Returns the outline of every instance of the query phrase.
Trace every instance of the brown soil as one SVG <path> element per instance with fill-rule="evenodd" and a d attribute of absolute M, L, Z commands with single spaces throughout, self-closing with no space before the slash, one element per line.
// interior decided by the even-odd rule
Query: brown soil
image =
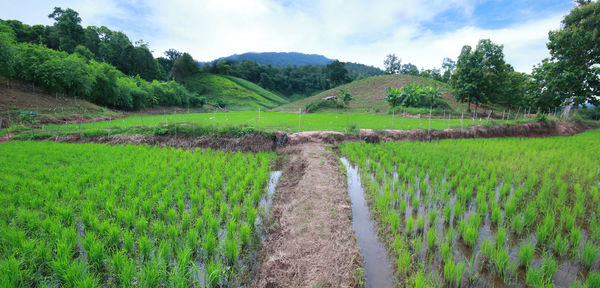
<path fill-rule="evenodd" d="M 121 144 L 149 145 L 164 146 L 187 149 L 202 148 L 218 149 L 225 151 L 257 152 L 262 151 L 273 150 L 274 148 L 272 139 L 260 133 L 248 134 L 241 137 L 224 137 L 202 136 L 197 137 L 185 136 L 173 136 L 167 135 L 163 136 L 143 135 L 111 135 L 88 138 L 80 138 L 78 134 L 74 134 L 65 136 L 54 136 L 46 140 L 52 141 L 74 143 L 102 143 L 114 145 Z"/>
<path fill-rule="evenodd" d="M 253 287 L 353 287 L 359 283 L 354 274 L 361 266 L 361 258 L 352 227 L 351 220 L 350 200 L 347 191 L 346 180 L 340 170 L 337 159 L 320 143 L 306 143 L 301 145 L 286 147 L 280 151 L 289 157 L 275 195 L 274 204 L 271 211 L 273 223 L 267 230 L 267 235 L 263 248 L 263 260 L 253 283 Z"/>
<path fill-rule="evenodd" d="M 109 110 L 83 100 L 70 97 L 65 97 L 60 94 L 49 94 L 42 89 L 34 85 L 12 80 L 8 81 L 6 78 L 0 77 L 0 116 L 3 121 L 3 126 L 7 124 L 11 124 L 6 113 L 10 110 L 14 112 L 20 110 L 29 111 L 33 111 L 39 114 L 52 115 L 62 115 L 59 117 L 40 117 L 40 124 L 58 124 L 85 122 L 104 120 L 108 120 L 108 116 L 104 119 L 101 117 L 91 118 L 81 117 L 81 113 L 101 113 L 108 112 Z M 15 121 L 18 115 L 12 114 L 10 120 Z"/>

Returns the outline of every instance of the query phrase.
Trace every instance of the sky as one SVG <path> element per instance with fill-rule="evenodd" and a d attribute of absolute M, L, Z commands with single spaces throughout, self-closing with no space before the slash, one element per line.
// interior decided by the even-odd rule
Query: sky
<path fill-rule="evenodd" d="M 428 1 L 408 0 L 384 0 L 380 1 L 358 0 L 241 0 L 237 1 L 173 0 L 166 1 L 150 0 L 62 0 L 58 1 L 38 0 L 0 0 L 0 19 L 16 19 L 28 24 L 52 24 L 53 20 L 48 18 L 54 7 L 71 8 L 79 12 L 83 26 L 103 26 L 126 33 L 132 42 L 143 40 L 148 43 L 155 57 L 163 56 L 164 51 L 171 48 L 189 53 L 198 61 L 210 61 L 220 57 L 249 52 L 298 52 L 322 55 L 345 62 L 356 62 L 382 68 L 386 55 L 394 53 L 405 63 L 409 62 L 426 69 L 439 68 L 445 56 L 456 60 L 464 45 L 475 46 L 479 39 L 489 38 L 495 43 L 504 45 L 505 61 L 521 72 L 531 72 L 532 66 L 549 56 L 546 46 L 549 31 L 559 29 L 561 20 L 575 4 L 573 0 L 432 0 Z"/>

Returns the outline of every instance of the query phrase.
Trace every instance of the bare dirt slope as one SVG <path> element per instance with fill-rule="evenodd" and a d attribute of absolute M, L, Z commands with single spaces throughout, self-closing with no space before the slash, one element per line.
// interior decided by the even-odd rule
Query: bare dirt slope
<path fill-rule="evenodd" d="M 321 143 L 307 143 L 287 148 L 281 152 L 288 154 L 288 160 L 276 193 L 272 210 L 273 223 L 270 227 L 263 248 L 264 259 L 254 280 L 253 287 L 353 287 L 357 285 L 355 273 L 361 266 L 361 259 L 352 227 L 350 204 L 345 178 L 340 172 L 337 160 Z"/>

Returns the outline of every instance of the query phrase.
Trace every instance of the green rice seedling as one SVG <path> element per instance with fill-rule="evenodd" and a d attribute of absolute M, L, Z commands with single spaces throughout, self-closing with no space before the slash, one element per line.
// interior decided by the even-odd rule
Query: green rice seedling
<path fill-rule="evenodd" d="M 517 208 L 518 204 L 517 200 L 518 201 L 516 197 L 512 197 L 509 201 L 506 202 L 505 209 L 505 217 L 508 219 L 514 219 L 513 216 L 515 215 Z"/>
<path fill-rule="evenodd" d="M 570 232 L 571 248 L 572 252 L 575 254 L 579 252 L 579 245 L 582 237 L 581 230 L 574 226 L 571 230 Z"/>
<path fill-rule="evenodd" d="M 560 257 L 563 257 L 567 254 L 569 246 L 568 247 L 569 243 L 567 239 L 562 237 L 560 232 L 558 233 L 554 241 L 554 250 L 556 254 Z"/>
<path fill-rule="evenodd" d="M 500 227 L 497 231 L 495 237 L 495 245 L 497 249 L 499 249 L 503 247 L 506 242 L 507 238 L 507 233 L 505 228 L 504 227 Z"/>
<path fill-rule="evenodd" d="M 516 214 L 512 219 L 511 224 L 511 228 L 514 233 L 518 235 L 520 235 L 523 231 L 524 225 L 523 220 L 523 216 L 520 214 Z"/>
<path fill-rule="evenodd" d="M 425 226 L 425 215 L 422 215 L 417 218 L 417 231 L 422 232 L 424 232 Z"/>
<path fill-rule="evenodd" d="M 599 273 L 596 271 L 589 273 L 587 280 L 586 281 L 586 285 L 588 288 L 595 287 L 600 287 L 600 273 Z"/>
<path fill-rule="evenodd" d="M 170 208 L 167 213 L 167 220 L 169 221 L 168 223 L 172 225 L 176 223 L 175 222 L 177 214 L 175 210 L 176 209 Z"/>
<path fill-rule="evenodd" d="M 541 267 L 540 268 L 528 267 L 526 273 L 526 284 L 530 287 L 543 287 L 544 285 L 544 276 Z"/>
<path fill-rule="evenodd" d="M 152 246 L 152 240 L 147 237 L 144 235 L 142 235 L 138 240 L 138 246 L 140 251 L 142 255 L 145 260 L 150 259 L 150 254 Z"/>
<path fill-rule="evenodd" d="M 239 254 L 239 244 L 237 239 L 235 238 L 230 237 L 226 237 L 224 241 L 225 241 L 224 246 L 224 255 L 227 261 L 230 265 L 233 265 L 237 259 L 237 258 Z"/>
<path fill-rule="evenodd" d="M 495 253 L 496 251 L 493 243 L 488 239 L 484 239 L 482 242 L 481 249 L 481 253 L 485 259 L 491 262 L 495 257 Z"/>
<path fill-rule="evenodd" d="M 455 204 L 454 209 L 454 214 L 456 219 L 460 219 L 462 216 L 464 212 L 465 207 L 463 203 L 459 201 L 458 200 Z"/>
<path fill-rule="evenodd" d="M 147 261 L 142 269 L 139 277 L 140 287 L 160 287 L 162 282 L 164 283 L 167 273 L 165 265 L 159 261 L 155 258 Z"/>
<path fill-rule="evenodd" d="M 253 208 L 252 208 L 247 211 L 247 220 L 248 226 L 254 230 L 254 226 L 257 215 L 257 210 Z"/>
<path fill-rule="evenodd" d="M 397 261 L 397 269 L 400 273 L 402 275 L 406 276 L 410 270 L 410 266 L 412 261 L 411 257 L 410 252 L 405 249 L 403 249 L 399 254 Z"/>
<path fill-rule="evenodd" d="M 490 218 L 493 225 L 498 226 L 502 224 L 502 212 L 500 208 L 496 205 L 495 204 L 491 211 L 491 215 Z"/>
<path fill-rule="evenodd" d="M 225 270 L 222 265 L 219 261 L 211 261 L 206 265 L 205 276 L 205 282 L 207 286 L 212 287 L 220 287 L 224 280 L 223 277 L 225 273 Z"/>
<path fill-rule="evenodd" d="M 530 202 L 525 210 L 524 217 L 524 222 L 526 229 L 530 229 L 535 222 L 537 215 L 537 208 L 535 204 L 535 202 Z"/>
<path fill-rule="evenodd" d="M 441 250 L 442 260 L 444 261 L 448 261 L 446 260 L 451 259 L 452 253 L 452 251 L 450 247 L 450 241 L 444 241 L 441 246 Z"/>
<path fill-rule="evenodd" d="M 136 222 L 135 227 L 135 231 L 138 235 L 142 235 L 146 234 L 148 225 L 148 220 L 143 216 L 141 216 Z"/>
<path fill-rule="evenodd" d="M 457 274 L 456 264 L 450 259 L 444 263 L 443 274 L 445 282 L 450 286 L 454 286 L 456 282 Z"/>
<path fill-rule="evenodd" d="M 414 228 L 414 218 L 412 216 L 408 216 L 406 223 L 407 230 L 407 234 L 410 236 L 414 235 L 413 234 Z"/>
<path fill-rule="evenodd" d="M 465 266 L 464 262 L 460 261 L 459 261 L 456 266 L 455 270 L 456 274 L 456 278 L 455 283 L 456 283 L 456 287 L 460 287 L 460 283 L 461 284 Z"/>
<path fill-rule="evenodd" d="M 434 227 L 432 227 L 428 229 L 427 234 L 427 240 L 428 248 L 432 251 L 434 251 L 437 239 L 436 231 Z"/>
<path fill-rule="evenodd" d="M 435 226 L 435 222 L 437 217 L 437 215 L 436 211 L 432 209 L 431 211 L 430 209 L 429 218 L 429 225 L 431 226 Z"/>
<path fill-rule="evenodd" d="M 161 238 L 165 235 L 166 227 L 163 221 L 155 221 L 153 224 L 153 232 L 156 238 L 160 239 Z"/>
<path fill-rule="evenodd" d="M 167 233 L 172 247 L 174 247 L 177 245 L 178 235 L 178 230 L 176 226 L 169 226 L 167 229 Z"/>
<path fill-rule="evenodd" d="M 128 231 L 124 231 L 123 234 L 123 247 L 127 253 L 131 254 L 129 255 L 133 254 L 134 250 L 134 242 L 132 233 Z"/>
<path fill-rule="evenodd" d="M 197 233 L 195 229 L 189 229 L 186 234 L 187 238 L 187 247 L 192 251 L 196 251 L 196 250 L 198 243 L 198 238 Z"/>
<path fill-rule="evenodd" d="M 592 243 L 593 242 L 587 241 L 589 242 L 586 242 L 581 253 L 580 259 L 586 268 L 592 268 L 593 266 L 596 262 L 598 258 L 598 254 L 599 248 Z"/>
<path fill-rule="evenodd" d="M 86 233 L 83 245 L 85 250 L 87 251 L 89 264 L 94 271 L 98 272 L 102 271 L 103 267 L 103 263 L 105 255 L 104 247 L 101 241 L 97 239 L 94 232 Z"/>
<path fill-rule="evenodd" d="M 444 217 L 445 223 L 449 224 L 452 220 L 452 207 L 450 205 L 446 205 L 444 209 Z"/>
<path fill-rule="evenodd" d="M 388 221 L 390 224 L 391 229 L 393 237 L 394 236 L 396 236 L 399 231 L 400 220 L 400 216 L 396 213 L 392 211 L 387 214 L 388 216 Z"/>
<path fill-rule="evenodd" d="M 417 271 L 414 279 L 414 284 L 412 287 L 416 288 L 420 288 L 433 287 L 427 281 L 426 277 L 423 271 L 422 270 L 418 270 L 420 271 Z"/>
<path fill-rule="evenodd" d="M 217 239 L 216 237 L 211 230 L 208 230 L 206 234 L 203 237 L 203 246 L 205 253 L 207 259 L 208 259 L 212 258 L 215 254 L 217 246 Z"/>
<path fill-rule="evenodd" d="M 133 279 L 135 271 L 135 266 L 133 262 L 127 255 L 123 254 L 118 250 L 115 254 L 114 252 L 111 262 L 112 266 L 112 270 L 117 279 L 119 280 L 120 286 L 125 287 L 131 287 L 133 284 Z"/>
<path fill-rule="evenodd" d="M 413 197 L 412 198 L 412 204 L 411 204 L 413 208 L 413 209 L 417 210 L 419 206 L 419 201 L 420 201 L 419 197 L 415 196 Z"/>
<path fill-rule="evenodd" d="M 240 227 L 240 238 L 241 244 L 242 246 L 246 246 L 249 245 L 251 232 L 251 228 L 247 225 L 249 224 L 245 224 Z"/>
<path fill-rule="evenodd" d="M 403 215 L 405 214 L 407 206 L 407 201 L 403 199 L 400 201 L 399 208 L 400 214 Z"/>
<path fill-rule="evenodd" d="M 528 242 L 523 242 L 520 247 L 519 254 L 520 265 L 523 267 L 528 269 L 534 254 L 534 245 Z"/>
<path fill-rule="evenodd" d="M 159 246 L 159 253 L 160 257 L 164 263 L 169 263 L 169 262 L 171 258 L 171 250 L 168 244 L 167 240 L 162 240 Z"/>
<path fill-rule="evenodd" d="M 543 257 L 544 259 L 541 268 L 544 278 L 549 280 L 553 278 L 555 274 L 558 270 L 558 265 L 554 259 L 552 255 L 548 254 L 545 253 Z"/>

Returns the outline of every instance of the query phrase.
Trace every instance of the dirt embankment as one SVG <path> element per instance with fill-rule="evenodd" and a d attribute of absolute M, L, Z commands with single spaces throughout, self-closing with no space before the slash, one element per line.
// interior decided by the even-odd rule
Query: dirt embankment
<path fill-rule="evenodd" d="M 404 140 L 415 141 L 426 141 L 446 139 L 477 138 L 525 137 L 571 136 L 585 131 L 589 129 L 582 123 L 577 121 L 569 122 L 559 122 L 550 121 L 546 122 L 536 122 L 513 125 L 501 125 L 490 127 L 481 127 L 466 129 L 456 129 L 434 130 L 429 132 L 425 130 L 387 130 L 377 131 L 366 129 L 361 129 L 360 134 L 345 134 L 341 132 L 331 131 L 311 131 L 288 134 L 289 145 L 294 145 L 309 142 L 325 143 L 336 145 L 345 141 L 356 141 L 363 140 L 369 142 L 392 141 Z"/>
<path fill-rule="evenodd" d="M 282 178 L 278 184 L 271 213 L 273 224 L 269 226 L 263 250 L 264 258 L 252 286 L 257 287 L 352 287 L 357 286 L 358 280 L 355 273 L 361 266 L 361 258 L 352 227 L 351 220 L 350 200 L 347 191 L 346 180 L 340 171 L 337 160 L 323 144 L 315 143 L 306 143 L 301 145 L 286 147 L 279 152 L 288 154 Z"/>
<path fill-rule="evenodd" d="M 188 136 L 178 136 L 166 135 L 162 136 L 146 135 L 111 135 L 88 138 L 80 138 L 78 134 L 74 134 L 65 136 L 53 136 L 47 140 L 51 141 L 73 143 L 101 143 L 114 145 L 121 144 L 150 145 L 173 147 L 186 149 L 203 148 L 208 148 L 217 150 L 251 152 L 269 151 L 275 149 L 275 146 L 272 138 L 260 133 L 255 133 L 237 137 L 225 137 L 203 136 L 194 137 Z"/>

